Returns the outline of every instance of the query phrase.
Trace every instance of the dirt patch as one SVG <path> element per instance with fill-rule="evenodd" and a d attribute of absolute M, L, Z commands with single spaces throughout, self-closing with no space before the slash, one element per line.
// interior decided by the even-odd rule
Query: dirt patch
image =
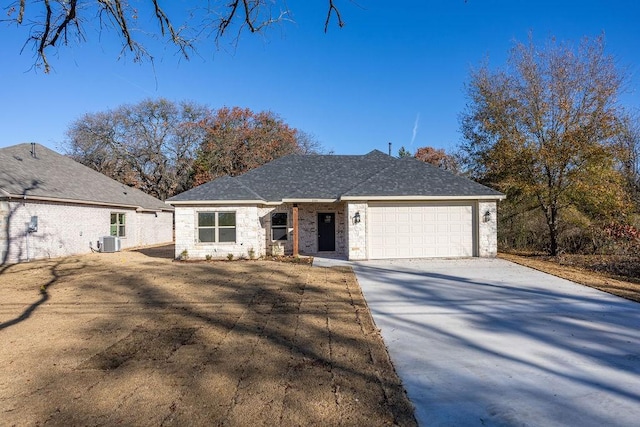
<path fill-rule="evenodd" d="M 638 270 L 640 263 L 637 259 L 623 259 L 599 256 L 569 255 L 564 255 L 557 257 L 552 257 L 537 255 L 520 255 L 500 253 L 498 257 L 587 286 L 631 300 L 640 302 L 640 276 Z"/>
<path fill-rule="evenodd" d="M 109 370 L 116 369 L 124 363 L 132 359 L 141 360 L 161 360 L 166 359 L 179 348 L 184 345 L 197 344 L 193 338 L 196 328 L 184 328 L 156 329 L 138 328 L 130 334 L 96 355 L 79 365 L 78 369 L 94 369 Z"/>
<path fill-rule="evenodd" d="M 370 316 L 352 270 L 345 268 L 319 268 L 301 264 L 260 261 L 245 262 L 175 263 L 165 250 L 155 249 L 108 254 L 96 254 L 10 266 L 0 276 L 0 339 L 4 345 L 0 357 L 0 417 L 3 425 L 355 425 L 416 425 L 413 409 L 389 360 L 384 344 Z"/>

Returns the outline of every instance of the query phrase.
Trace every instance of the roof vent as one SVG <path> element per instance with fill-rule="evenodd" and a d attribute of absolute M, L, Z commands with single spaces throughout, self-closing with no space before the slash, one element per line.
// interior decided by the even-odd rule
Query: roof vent
<path fill-rule="evenodd" d="M 31 155 L 33 158 L 37 158 L 36 153 L 36 143 L 32 142 L 31 145 Z"/>

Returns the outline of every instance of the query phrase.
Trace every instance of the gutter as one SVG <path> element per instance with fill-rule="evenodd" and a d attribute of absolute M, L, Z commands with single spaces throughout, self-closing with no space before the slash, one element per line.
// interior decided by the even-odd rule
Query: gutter
<path fill-rule="evenodd" d="M 334 203 L 340 201 L 340 199 L 326 199 L 302 198 L 296 199 L 292 198 L 290 199 L 282 199 L 283 204 L 284 203 Z"/>
<path fill-rule="evenodd" d="M 455 200 L 469 200 L 473 201 L 480 200 L 502 200 L 506 199 L 506 195 L 486 195 L 482 196 L 344 196 L 339 199 L 343 201 L 432 201 Z"/>
<path fill-rule="evenodd" d="M 171 211 L 169 208 L 165 209 L 161 208 L 153 209 L 146 208 L 136 205 L 117 204 L 115 203 L 91 201 L 82 200 L 66 199 L 48 197 L 38 196 L 17 195 L 8 193 L 4 190 L 0 190 L 3 194 L 7 194 L 8 199 L 30 200 L 52 202 L 77 204 L 95 206 L 102 206 L 133 209 L 139 212 L 148 212 Z"/>
<path fill-rule="evenodd" d="M 170 201 L 168 200 L 164 203 L 175 206 L 182 205 L 182 206 L 201 205 L 254 205 L 258 204 L 267 205 L 275 205 L 282 204 L 279 202 L 267 202 L 263 200 L 196 200 L 174 201 Z"/>

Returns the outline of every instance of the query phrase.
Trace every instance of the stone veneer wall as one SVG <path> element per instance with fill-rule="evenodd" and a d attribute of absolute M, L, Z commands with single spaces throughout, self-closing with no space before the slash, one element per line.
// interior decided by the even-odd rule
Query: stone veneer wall
<path fill-rule="evenodd" d="M 110 234 L 110 214 L 114 212 L 125 213 L 126 237 L 120 239 L 122 249 L 126 248 L 166 243 L 173 241 L 173 212 L 138 212 L 132 209 L 26 200 L 28 201 L 0 201 L 0 262 L 7 256 L 7 263 L 14 263 L 34 259 L 52 258 L 91 252 L 91 248 L 97 249 L 97 243 L 100 238 Z M 32 216 L 38 216 L 38 232 L 26 234 L 26 230 Z"/>
<path fill-rule="evenodd" d="M 495 257 L 497 254 L 497 201 L 480 201 L 478 204 L 477 216 L 478 226 L 478 239 L 479 257 Z M 484 215 L 486 212 L 490 212 L 490 219 L 488 222 L 484 222 Z"/>
<path fill-rule="evenodd" d="M 347 207 L 348 235 L 347 239 L 348 245 L 348 253 L 347 255 L 349 260 L 363 260 L 367 259 L 367 213 L 368 203 L 364 202 L 348 202 Z M 356 224 L 353 219 L 358 211 L 360 218 L 360 222 Z"/>
<path fill-rule="evenodd" d="M 274 208 L 272 207 L 265 207 L 261 208 L 261 214 L 264 219 L 263 223 L 262 234 L 263 244 L 267 251 L 261 255 L 291 255 L 293 252 L 293 231 L 292 204 L 283 204 Z M 271 220 L 272 214 L 277 212 L 283 212 L 287 213 L 287 240 L 283 241 L 271 241 Z"/>
<path fill-rule="evenodd" d="M 176 207 L 175 221 L 176 225 L 176 257 L 179 257 L 183 250 L 187 250 L 190 258 L 205 258 L 207 254 L 215 258 L 224 258 L 230 253 L 237 257 L 249 257 L 249 249 L 253 249 L 256 257 L 271 254 L 271 248 L 274 243 L 282 246 L 284 253 L 290 255 L 293 250 L 293 232 L 292 204 L 284 204 L 276 207 L 260 206 L 250 206 Z M 351 260 L 360 260 L 367 259 L 367 202 L 342 203 L 299 203 L 299 250 L 301 255 L 312 255 L 318 253 L 317 224 L 317 213 L 322 212 L 335 212 L 336 230 L 336 251 L 329 254 L 345 257 Z M 200 211 L 212 212 L 217 211 L 236 211 L 236 243 L 197 243 L 197 213 Z M 478 257 L 495 257 L 497 253 L 497 206 L 495 201 L 480 201 L 476 213 L 476 219 L 478 226 Z M 272 212 L 287 212 L 289 225 L 288 232 L 289 240 L 278 242 L 271 242 L 271 216 Z M 353 224 L 353 218 L 356 212 L 360 213 L 361 223 Z M 489 222 L 483 222 L 483 216 L 488 210 L 492 216 Z"/>
<path fill-rule="evenodd" d="M 335 219 L 336 237 L 335 235 L 336 250 L 327 254 L 338 256 L 347 256 L 347 228 L 345 210 L 345 203 L 341 202 L 337 203 L 322 203 L 298 204 L 299 208 L 299 247 L 300 253 L 309 255 L 318 253 L 317 213 L 335 213 Z"/>
<path fill-rule="evenodd" d="M 264 243 L 265 241 L 263 225 L 268 212 L 273 209 L 263 209 L 255 205 L 231 205 L 229 206 L 208 206 L 188 207 L 176 206 L 175 211 L 175 250 L 176 258 L 179 258 L 185 249 L 188 253 L 189 258 L 196 259 L 204 259 L 208 254 L 217 259 L 226 258 L 230 253 L 236 258 L 249 257 L 249 252 L 252 248 L 256 257 L 264 255 L 265 251 Z M 199 243 L 197 235 L 197 220 L 198 212 L 236 212 L 236 243 Z"/>
<path fill-rule="evenodd" d="M 176 242 L 175 253 L 176 257 L 180 257 L 183 251 L 187 250 L 189 258 L 196 259 L 202 259 L 209 255 L 215 258 L 225 258 L 228 254 L 232 254 L 236 257 L 248 257 L 248 251 L 252 247 L 256 257 L 271 255 L 272 245 L 282 246 L 285 254 L 290 255 L 293 250 L 293 219 L 292 214 L 293 204 L 288 203 L 275 207 L 252 205 L 207 206 L 189 207 L 177 206 L 175 212 Z M 301 255 L 317 254 L 317 213 L 331 212 L 335 213 L 336 237 L 336 251 L 330 254 L 338 256 L 347 256 L 345 203 L 298 203 L 299 251 Z M 197 243 L 197 212 L 215 212 L 228 211 L 236 212 L 236 243 Z M 288 212 L 288 241 L 271 242 L 271 215 L 275 212 Z"/>

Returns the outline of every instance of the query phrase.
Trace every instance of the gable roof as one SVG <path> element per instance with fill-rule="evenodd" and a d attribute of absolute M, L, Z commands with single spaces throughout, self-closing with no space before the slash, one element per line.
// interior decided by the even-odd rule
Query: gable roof
<path fill-rule="evenodd" d="M 39 144 L 24 143 L 0 149 L 0 197 L 64 202 L 122 207 L 153 211 L 173 210 L 163 202 L 139 190 L 120 183 L 73 160 Z M 31 155 L 34 147 L 35 155 Z"/>
<path fill-rule="evenodd" d="M 240 176 L 219 178 L 170 198 L 166 201 L 173 204 L 242 202 L 247 203 L 270 203 L 314 201 L 408 199 L 448 199 L 455 198 L 478 199 L 503 199 L 504 194 L 463 177 L 458 176 L 413 158 L 398 159 L 375 150 L 365 155 L 289 155 L 275 160 Z"/>

